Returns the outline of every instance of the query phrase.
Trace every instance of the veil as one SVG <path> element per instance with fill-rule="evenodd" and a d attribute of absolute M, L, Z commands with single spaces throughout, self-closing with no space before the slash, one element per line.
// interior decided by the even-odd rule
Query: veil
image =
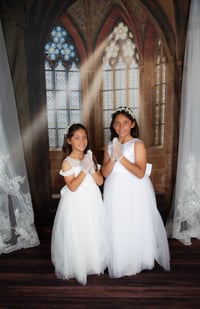
<path fill-rule="evenodd" d="M 18 249 L 31 247 L 39 245 L 39 239 L 34 224 L 34 217 L 30 192 L 27 174 L 24 157 L 23 149 L 20 132 L 13 88 L 9 67 L 1 23 L 0 20 L 0 69 L 1 67 L 0 76 L 0 254 L 10 252 Z"/>
<path fill-rule="evenodd" d="M 200 239 L 200 143 L 199 139 L 200 121 L 200 63 L 199 59 L 200 47 L 200 0 L 191 0 L 186 42 L 184 65 L 183 72 L 182 95 L 180 122 L 180 131 L 176 181 L 172 206 L 172 210 L 167 221 L 166 227 L 168 235 L 179 240 L 186 245 L 190 245 L 192 242 L 192 238 L 196 238 Z"/>

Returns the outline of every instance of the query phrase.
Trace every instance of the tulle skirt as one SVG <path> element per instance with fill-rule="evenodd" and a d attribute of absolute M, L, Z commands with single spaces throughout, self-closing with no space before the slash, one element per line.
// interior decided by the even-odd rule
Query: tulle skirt
<path fill-rule="evenodd" d="M 58 278 L 67 279 L 75 278 L 80 283 L 84 285 L 87 283 L 87 275 L 94 274 L 102 274 L 107 266 L 107 247 L 105 221 L 105 210 L 103 206 L 101 193 L 96 184 L 89 183 L 88 185 L 84 185 L 74 192 L 71 192 L 66 186 L 62 191 L 62 196 L 60 200 L 54 222 L 52 234 L 51 251 L 52 261 L 55 267 L 55 272 Z"/>
<path fill-rule="evenodd" d="M 144 176 L 144 178 L 140 179 L 127 172 L 125 173 L 113 173 L 109 175 L 104 184 L 104 200 L 107 216 L 107 229 L 109 245 L 108 262 L 108 268 L 110 277 L 121 277 L 127 275 L 133 275 L 138 273 L 145 269 L 152 269 L 156 260 L 165 270 L 170 270 L 169 259 L 170 259 L 169 252 L 168 242 L 164 225 L 156 204 L 154 190 L 151 182 L 148 176 Z"/>

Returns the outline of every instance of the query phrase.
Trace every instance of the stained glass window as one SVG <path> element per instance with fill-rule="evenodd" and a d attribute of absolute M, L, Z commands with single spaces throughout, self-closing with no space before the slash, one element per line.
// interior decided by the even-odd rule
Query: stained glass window
<path fill-rule="evenodd" d="M 103 62 L 103 83 L 101 95 L 102 107 L 102 129 L 104 133 L 104 143 L 109 142 L 110 132 L 109 128 L 111 119 L 111 115 L 114 109 L 120 106 L 125 105 L 131 108 L 137 118 L 139 109 L 139 70 L 138 66 L 139 58 L 136 45 L 132 34 L 128 28 L 123 22 L 119 22 L 114 28 L 107 40 L 107 46 L 104 53 Z"/>
<path fill-rule="evenodd" d="M 46 94 L 48 122 L 49 148 L 53 149 L 62 147 L 64 134 L 69 125 L 75 122 L 81 122 L 82 117 L 81 104 L 81 95 L 80 76 L 79 57 L 75 45 L 68 31 L 59 25 L 53 28 L 48 41 L 45 46 L 45 67 L 46 89 Z"/>
<path fill-rule="evenodd" d="M 155 80 L 154 101 L 154 145 L 163 145 L 164 143 L 164 138 L 165 118 L 165 114 L 166 92 L 166 76 L 167 58 L 164 51 L 163 45 L 161 40 L 158 40 L 158 43 L 156 51 L 155 64 Z"/>

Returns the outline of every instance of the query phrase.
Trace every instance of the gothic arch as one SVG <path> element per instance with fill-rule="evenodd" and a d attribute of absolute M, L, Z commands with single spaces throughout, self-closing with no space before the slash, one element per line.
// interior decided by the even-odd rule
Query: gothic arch
<path fill-rule="evenodd" d="M 112 9 L 105 22 L 104 23 L 100 32 L 97 39 L 95 48 L 97 49 L 109 34 L 111 31 L 114 25 L 118 19 L 122 20 L 129 28 L 130 30 L 133 34 L 138 48 L 138 52 L 141 58 L 142 52 L 142 44 L 141 35 L 137 35 L 141 32 L 140 31 L 138 27 L 138 24 L 134 15 L 134 13 L 130 7 L 130 14 L 128 15 L 119 7 L 114 7 L 116 8 Z"/>
<path fill-rule="evenodd" d="M 66 14 L 63 14 L 59 19 L 65 27 L 69 32 L 71 36 L 72 36 L 75 43 L 76 47 L 78 51 L 78 53 L 81 59 L 81 63 L 83 63 L 87 58 L 87 53 L 85 47 L 81 38 L 76 28 L 72 22 Z"/>

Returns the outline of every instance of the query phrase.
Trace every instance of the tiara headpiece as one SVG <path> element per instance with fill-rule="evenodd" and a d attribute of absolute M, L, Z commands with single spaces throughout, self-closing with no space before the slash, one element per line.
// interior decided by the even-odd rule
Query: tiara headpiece
<path fill-rule="evenodd" d="M 125 112 L 129 114 L 134 120 L 135 118 L 135 116 L 133 112 L 129 107 L 125 106 L 120 106 L 122 107 L 118 107 L 117 109 L 113 111 L 112 115 L 118 112 Z"/>

